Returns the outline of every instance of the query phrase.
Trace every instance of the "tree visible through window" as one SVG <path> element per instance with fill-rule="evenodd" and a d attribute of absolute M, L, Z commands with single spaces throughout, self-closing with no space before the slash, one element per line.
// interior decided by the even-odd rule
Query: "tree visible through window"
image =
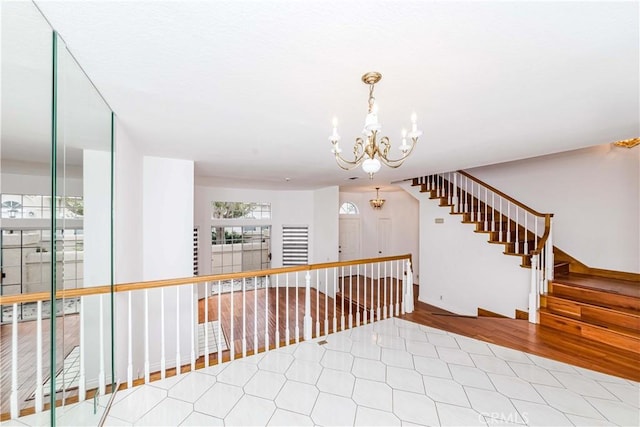
<path fill-rule="evenodd" d="M 357 207 L 354 203 L 350 202 L 345 202 L 340 206 L 339 213 L 339 214 L 356 215 L 360 214 Z"/>
<path fill-rule="evenodd" d="M 228 202 L 214 201 L 212 204 L 212 219 L 271 219 L 271 207 L 270 203 L 262 203 Z"/>

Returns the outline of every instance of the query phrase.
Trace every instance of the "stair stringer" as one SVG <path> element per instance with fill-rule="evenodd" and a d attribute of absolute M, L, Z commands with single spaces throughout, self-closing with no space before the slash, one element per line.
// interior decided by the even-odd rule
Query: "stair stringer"
<path fill-rule="evenodd" d="M 516 309 L 528 311 L 528 298 L 531 277 L 530 270 L 520 267 L 521 257 L 504 256 L 504 246 L 488 243 L 489 234 L 475 232 L 475 224 L 461 223 L 461 216 L 450 214 L 450 207 L 440 207 L 440 199 L 429 199 L 429 193 L 421 193 L 418 187 L 413 187 L 409 181 L 399 185 L 420 202 L 419 229 L 420 264 L 419 301 L 462 315 L 476 315 L 478 307 L 509 317 L 514 318 Z M 435 223 L 436 218 L 442 218 L 444 223 Z"/>

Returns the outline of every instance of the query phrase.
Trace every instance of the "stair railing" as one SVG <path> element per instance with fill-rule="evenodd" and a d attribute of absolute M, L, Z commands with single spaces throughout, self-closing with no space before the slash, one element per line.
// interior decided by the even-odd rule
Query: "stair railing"
<path fill-rule="evenodd" d="M 89 399 L 98 392 L 102 397 L 109 391 L 105 379 L 109 374 L 111 328 L 107 319 L 112 296 L 120 321 L 114 325 L 114 334 L 123 338 L 118 341 L 118 354 L 127 356 L 125 373 L 116 369 L 116 378 L 130 387 L 175 374 L 307 340 L 413 311 L 413 280 L 411 254 L 394 256 L 270 269 L 266 270 L 144 282 L 61 290 L 56 293 L 57 299 L 80 298 L 79 327 L 77 331 L 64 330 L 68 340 L 73 332 L 79 345 L 77 396 L 69 397 L 63 381 L 63 405 Z M 0 296 L 0 309 L 5 309 L 10 324 L 3 325 L 11 334 L 11 343 L 1 350 L 2 354 L 11 354 L 10 375 L 2 376 L 0 394 L 10 396 L 7 403 L 4 398 L 0 419 L 17 418 L 27 406 L 26 399 L 34 393 L 35 413 L 45 409 L 42 383 L 43 323 L 43 304 L 50 296 L 49 291 L 20 295 Z M 37 335 L 19 336 L 19 307 L 22 303 L 37 305 L 36 323 Z M 28 340 L 35 340 L 37 375 L 26 374 L 17 368 Z M 97 348 L 89 348 L 85 338 L 90 335 L 99 336 Z M 100 313 L 98 322 L 94 313 L 90 323 L 87 302 Z M 99 365 L 96 369 L 89 369 L 88 362 Z"/>
<path fill-rule="evenodd" d="M 463 171 L 456 171 L 419 177 L 413 180 L 413 185 L 420 185 L 423 191 L 430 192 L 430 197 L 440 199 L 441 206 L 450 206 L 452 214 L 463 214 L 463 222 L 477 223 L 476 231 L 490 234 L 489 241 L 493 243 L 504 243 L 506 255 L 522 256 L 522 267 L 531 267 L 531 278 L 528 313 L 530 322 L 537 323 L 540 303 L 540 294 L 548 291 L 548 281 L 553 279 L 553 263 L 552 222 L 553 214 L 538 212 L 488 184 Z"/>

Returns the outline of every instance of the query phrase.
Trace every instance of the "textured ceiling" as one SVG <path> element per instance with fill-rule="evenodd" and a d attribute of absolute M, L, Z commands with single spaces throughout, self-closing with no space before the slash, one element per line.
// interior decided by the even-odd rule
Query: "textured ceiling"
<path fill-rule="evenodd" d="M 370 184 L 361 170 L 345 172 L 337 167 L 330 152 L 331 117 L 338 116 L 345 152 L 361 130 L 366 110 L 367 87 L 359 81 L 364 72 L 376 70 L 384 75 L 376 91 L 383 131 L 397 146 L 401 128 L 408 126 L 410 113 L 415 110 L 424 134 L 410 159 L 398 170 L 382 169 L 372 184 L 382 184 L 432 172 L 465 168 L 542 155 L 637 136 L 639 132 L 639 9 L 638 2 L 448 2 L 370 1 L 270 1 L 152 2 L 36 1 L 39 7 L 118 115 L 118 120 L 146 154 L 195 160 L 199 182 L 301 188 L 349 184 L 348 177 L 359 176 L 358 185 Z"/>

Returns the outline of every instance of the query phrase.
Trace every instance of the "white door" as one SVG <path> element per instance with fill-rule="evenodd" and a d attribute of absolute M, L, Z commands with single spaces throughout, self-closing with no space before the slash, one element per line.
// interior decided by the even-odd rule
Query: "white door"
<path fill-rule="evenodd" d="M 344 218 L 339 220 L 339 260 L 342 261 L 358 259 L 360 256 L 360 219 L 356 218 Z"/>
<path fill-rule="evenodd" d="M 391 255 L 391 241 L 390 243 L 391 235 L 391 220 L 388 218 L 379 218 L 378 221 L 378 256 L 382 257 Z"/>

